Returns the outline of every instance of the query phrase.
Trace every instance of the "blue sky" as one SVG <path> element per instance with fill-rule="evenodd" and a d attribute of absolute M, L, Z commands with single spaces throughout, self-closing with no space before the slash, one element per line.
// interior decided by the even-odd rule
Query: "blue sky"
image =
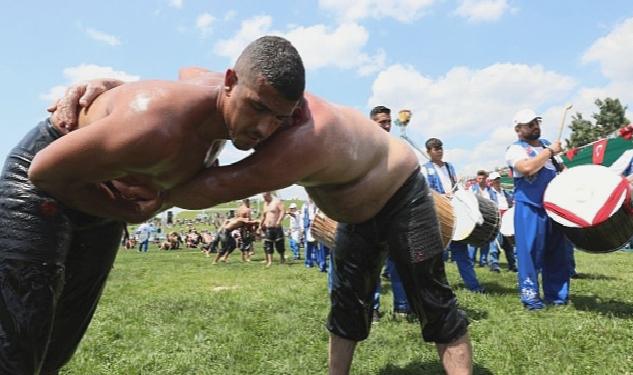
<path fill-rule="evenodd" d="M 308 90 L 331 101 L 353 107 L 365 113 L 376 104 L 386 105 L 396 111 L 406 107 L 414 112 L 408 133 L 420 146 L 429 136 L 443 139 L 447 151 L 445 159 L 454 162 L 460 174 L 471 174 L 477 169 L 503 165 L 503 150 L 515 137 L 510 123 L 513 113 L 529 106 L 544 116 L 543 133 L 546 138 L 555 138 L 564 105 L 571 103 L 587 117 L 595 110 L 594 98 L 619 97 L 625 105 L 633 105 L 633 1 L 408 0 L 234 1 L 153 0 L 149 1 L 67 1 L 63 2 L 5 1 L 0 16 L 0 43 L 3 52 L 0 61 L 0 101 L 3 113 L 0 155 L 4 157 L 17 141 L 46 114 L 45 107 L 72 82 L 102 76 L 114 76 L 126 79 L 175 79 L 179 67 L 196 65 L 223 72 L 248 42 L 264 34 L 284 35 L 297 46 L 308 69 Z M 220 158 L 225 163 L 245 155 L 229 147 Z M 295 188 L 284 195 L 299 194 Z"/>

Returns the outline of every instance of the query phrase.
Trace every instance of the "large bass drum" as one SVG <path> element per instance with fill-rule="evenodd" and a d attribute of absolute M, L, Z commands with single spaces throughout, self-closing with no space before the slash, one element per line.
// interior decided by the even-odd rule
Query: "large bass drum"
<path fill-rule="evenodd" d="M 434 205 L 444 248 L 448 246 L 453 234 L 453 230 L 454 218 L 453 209 L 449 200 L 442 195 L 434 191 L 431 191 L 434 202 Z M 311 227 L 311 232 L 315 239 L 331 249 L 335 249 L 335 240 L 338 223 L 332 219 L 328 217 L 322 212 L 318 211 Z"/>
<path fill-rule="evenodd" d="M 480 196 L 468 190 L 457 190 L 451 201 L 455 215 L 455 228 L 453 236 L 453 241 L 459 241 L 479 247 L 484 245 L 494 240 L 498 233 L 500 225 L 499 211 L 495 203 L 489 199 Z"/>
<path fill-rule="evenodd" d="M 625 245 L 633 235 L 633 211 L 631 207 L 631 187 L 627 180 L 613 172 L 607 167 L 596 165 L 584 165 L 565 170 L 551 181 L 546 189 L 544 196 L 544 207 L 549 217 L 561 226 L 564 233 L 579 249 L 594 253 L 603 253 L 615 251 Z"/>

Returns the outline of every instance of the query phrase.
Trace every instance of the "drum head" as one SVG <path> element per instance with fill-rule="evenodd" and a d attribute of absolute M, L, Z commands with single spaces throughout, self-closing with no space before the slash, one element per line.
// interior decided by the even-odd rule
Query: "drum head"
<path fill-rule="evenodd" d="M 620 208 L 628 193 L 629 186 L 625 179 L 604 166 L 592 165 L 583 165 L 566 170 L 554 178 L 549 184 L 544 193 L 544 206 L 549 217 L 565 227 L 578 228 L 594 226 L 603 222 L 613 215 Z"/>
<path fill-rule="evenodd" d="M 500 231 L 502 235 L 507 237 L 514 236 L 515 231 L 514 228 L 514 206 L 505 212 L 501 218 L 501 222 Z"/>
<path fill-rule="evenodd" d="M 464 190 L 458 190 L 454 195 L 451 201 L 455 217 L 454 231 L 452 240 L 459 241 L 466 239 L 474 229 L 477 224 L 483 224 L 483 217 L 479 210 L 479 203 L 474 193 Z"/>

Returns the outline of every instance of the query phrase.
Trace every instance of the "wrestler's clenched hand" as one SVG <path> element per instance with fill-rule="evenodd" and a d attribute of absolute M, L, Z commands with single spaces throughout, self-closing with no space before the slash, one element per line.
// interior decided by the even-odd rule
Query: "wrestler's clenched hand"
<path fill-rule="evenodd" d="M 76 84 L 67 89 L 63 97 L 59 99 L 53 104 L 46 109 L 52 113 L 51 118 L 52 123 L 67 132 L 69 132 L 76 129 L 78 124 L 78 115 L 80 110 L 89 106 L 94 100 L 97 97 L 104 92 L 120 85 L 125 82 L 115 79 L 98 79 Z"/>

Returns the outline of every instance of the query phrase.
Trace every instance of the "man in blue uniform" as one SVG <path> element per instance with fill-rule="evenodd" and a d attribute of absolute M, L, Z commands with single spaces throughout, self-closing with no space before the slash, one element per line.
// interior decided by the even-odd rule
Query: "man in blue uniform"
<path fill-rule="evenodd" d="M 515 189 L 515 214 L 514 218 L 516 247 L 518 266 L 518 279 L 521 302 L 528 310 L 541 310 L 545 303 L 559 305 L 566 304 L 568 300 L 570 276 L 569 242 L 548 217 L 542 204 L 544 192 L 548 184 L 556 175 L 558 162 L 554 157 L 561 152 L 560 141 L 550 142 L 540 138 L 540 129 L 541 117 L 537 116 L 533 110 L 525 109 L 516 113 L 513 120 L 518 140 L 508 147 L 505 158 L 513 173 Z M 544 302 L 541 298 L 538 278 L 539 270 L 542 276 Z"/>
<path fill-rule="evenodd" d="M 432 160 L 423 165 L 422 171 L 425 175 L 430 188 L 450 198 L 457 181 L 456 174 L 453 166 L 447 162 L 443 162 L 443 143 L 438 138 L 431 138 L 426 141 L 425 145 L 429 156 Z M 449 246 L 452 258 L 456 262 L 461 277 L 467 289 L 474 292 L 484 292 L 484 290 L 480 285 L 474 270 L 474 262 L 470 259 L 466 243 L 460 242 L 451 242 Z"/>

